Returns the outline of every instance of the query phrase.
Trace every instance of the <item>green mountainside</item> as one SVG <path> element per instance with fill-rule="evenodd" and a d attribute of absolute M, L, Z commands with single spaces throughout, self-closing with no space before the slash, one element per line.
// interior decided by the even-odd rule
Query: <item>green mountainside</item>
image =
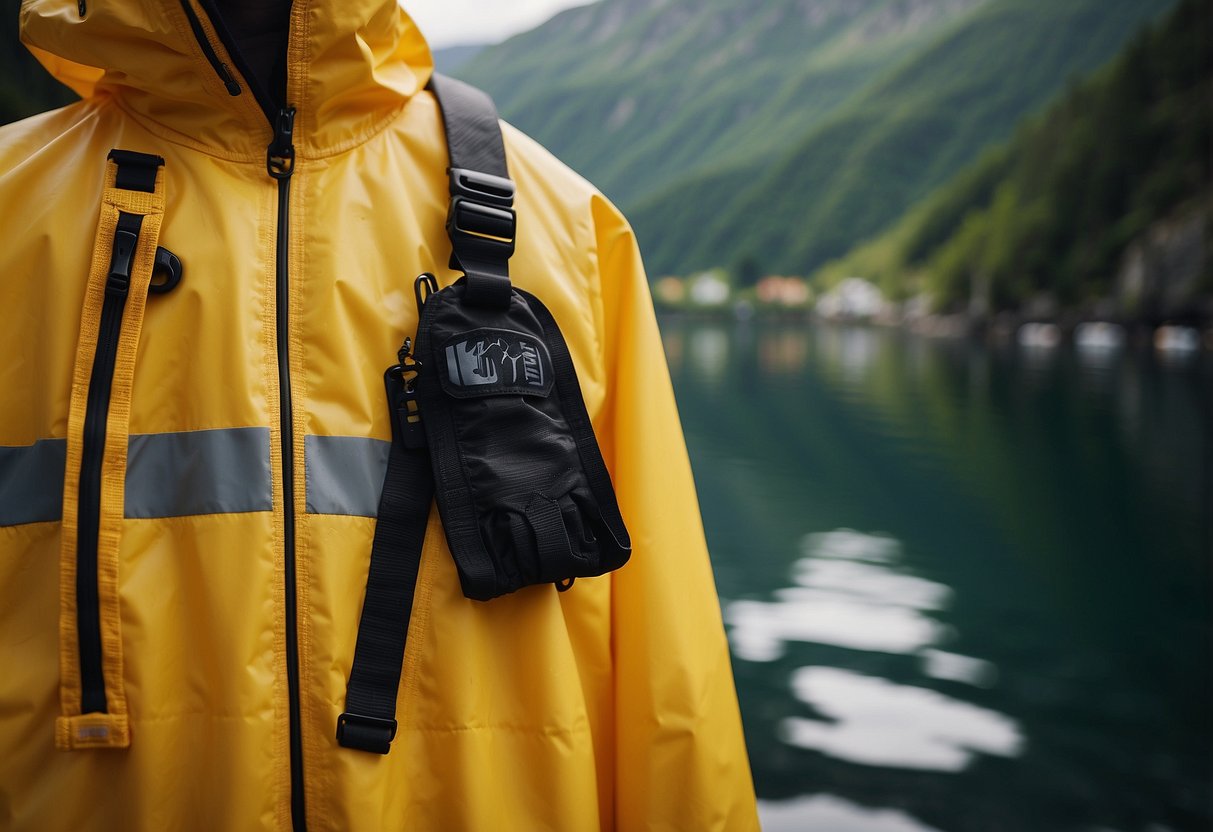
<path fill-rule="evenodd" d="M 433 49 L 432 54 L 435 69 L 439 72 L 449 75 L 453 74 L 477 55 L 485 48 L 485 44 L 463 44 Z"/>
<path fill-rule="evenodd" d="M 944 33 L 855 94 L 804 136 L 780 135 L 784 152 L 773 159 L 764 155 L 699 173 L 668 186 L 662 193 L 634 204 L 625 202 L 652 271 L 680 273 L 756 260 L 768 271 L 807 273 L 881 230 L 974 158 L 990 143 L 1004 140 L 1022 117 L 1037 110 L 1063 89 L 1068 79 L 1096 68 L 1112 57 L 1140 25 L 1173 5 L 1169 0 L 992 0 L 958 19 Z"/>
<path fill-rule="evenodd" d="M 1125 249 L 1159 224 L 1178 228 L 1177 216 L 1208 225 L 1213 218 L 1213 8 L 1206 0 L 1185 0 L 1163 23 L 1138 35 L 1115 61 L 1019 129 L 1012 141 L 989 151 L 884 234 L 822 270 L 825 283 L 852 274 L 878 280 L 894 297 L 927 291 L 938 306 L 955 309 L 975 306 L 989 310 L 1015 308 L 1046 291 L 1065 307 L 1110 296 Z M 1121 308 L 1124 315 L 1147 315 L 1164 310 Z M 1203 291 L 1213 289 L 1206 256 Z"/>
<path fill-rule="evenodd" d="M 483 51 L 455 73 L 492 94 L 504 118 L 528 132 L 626 208 L 684 179 L 731 166 L 775 158 L 792 138 L 805 134 L 889 68 L 925 46 L 950 23 L 984 0 L 767 0 L 756 5 L 729 0 L 608 0 L 565 11 L 537 28 Z M 666 231 L 659 221 L 649 228 L 652 238 Z"/>

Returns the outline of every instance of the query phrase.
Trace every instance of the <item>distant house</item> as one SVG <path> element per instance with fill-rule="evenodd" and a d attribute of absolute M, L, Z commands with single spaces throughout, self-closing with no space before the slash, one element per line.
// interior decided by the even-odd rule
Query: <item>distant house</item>
<path fill-rule="evenodd" d="M 689 279 L 689 295 L 692 305 L 702 307 L 717 307 L 722 306 L 728 302 L 731 292 L 729 284 L 718 272 L 709 271 L 697 274 Z"/>
<path fill-rule="evenodd" d="M 867 320 L 879 316 L 887 310 L 888 303 L 880 289 L 869 281 L 856 277 L 852 277 L 844 280 L 827 292 L 817 301 L 816 310 L 819 316 L 831 319 Z"/>

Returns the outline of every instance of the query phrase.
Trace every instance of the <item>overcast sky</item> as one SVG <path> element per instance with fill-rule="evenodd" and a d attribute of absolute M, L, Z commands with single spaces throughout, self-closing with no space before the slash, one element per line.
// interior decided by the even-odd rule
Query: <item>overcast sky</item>
<path fill-rule="evenodd" d="M 586 4 L 590 0 L 401 0 L 402 5 L 415 21 L 433 48 L 470 43 L 493 43 L 534 27 L 564 8 Z"/>

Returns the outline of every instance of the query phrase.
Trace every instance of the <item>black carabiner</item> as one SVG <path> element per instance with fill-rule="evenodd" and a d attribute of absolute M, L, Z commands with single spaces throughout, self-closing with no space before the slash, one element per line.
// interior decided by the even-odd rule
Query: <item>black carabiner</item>
<path fill-rule="evenodd" d="M 423 273 L 415 279 L 414 287 L 417 309 L 419 314 L 429 296 L 437 292 L 439 287 L 437 280 L 433 274 L 429 273 Z"/>
<path fill-rule="evenodd" d="M 149 286 L 149 294 L 164 294 L 170 292 L 177 286 L 181 279 L 183 271 L 183 265 L 179 257 L 163 247 L 157 247 L 155 255 L 152 280 Z"/>

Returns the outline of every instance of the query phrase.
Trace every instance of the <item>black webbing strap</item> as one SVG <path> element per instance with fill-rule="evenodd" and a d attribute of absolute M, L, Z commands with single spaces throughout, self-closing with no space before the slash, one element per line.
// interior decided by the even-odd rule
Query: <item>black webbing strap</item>
<path fill-rule="evenodd" d="M 541 494 L 533 494 L 525 509 L 526 520 L 535 536 L 537 553 L 541 567 L 545 574 L 555 575 L 572 549 L 558 501 Z"/>
<path fill-rule="evenodd" d="M 154 193 L 157 171 L 164 163 L 164 159 L 156 155 L 118 149 L 112 149 L 106 157 L 117 164 L 115 187 L 121 189 Z"/>
<path fill-rule="evenodd" d="M 387 382 L 392 409 L 392 441 L 375 530 L 365 595 L 344 711 L 337 720 L 337 740 L 341 746 L 387 755 L 396 732 L 396 702 L 422 547 L 433 494 L 433 482 L 429 456 L 424 445 L 424 435 L 416 421 L 410 422 L 409 398 L 395 368 L 389 371 Z"/>
<path fill-rule="evenodd" d="M 446 227 L 452 244 L 451 268 L 461 270 L 467 277 L 466 304 L 506 307 L 510 300 L 509 258 L 513 254 L 515 241 L 514 186 L 509 178 L 498 116 L 493 102 L 485 93 L 460 81 L 435 73 L 429 83 L 442 113 L 448 148 L 451 198 Z"/>

